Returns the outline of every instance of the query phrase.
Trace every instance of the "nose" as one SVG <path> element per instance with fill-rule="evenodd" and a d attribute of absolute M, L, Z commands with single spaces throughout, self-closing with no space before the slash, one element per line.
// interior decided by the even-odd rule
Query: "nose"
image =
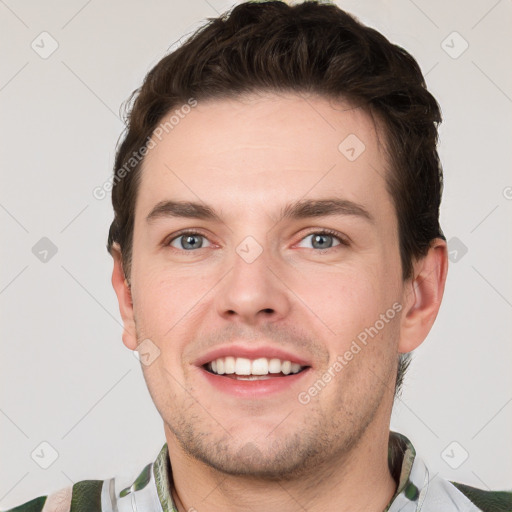
<path fill-rule="evenodd" d="M 228 320 L 253 325 L 263 322 L 274 322 L 284 318 L 288 315 L 291 307 L 291 292 L 280 275 L 276 261 L 272 262 L 268 252 L 264 250 L 253 262 L 247 261 L 237 253 L 233 256 L 233 266 L 219 285 L 216 295 L 216 306 L 218 314 Z"/>

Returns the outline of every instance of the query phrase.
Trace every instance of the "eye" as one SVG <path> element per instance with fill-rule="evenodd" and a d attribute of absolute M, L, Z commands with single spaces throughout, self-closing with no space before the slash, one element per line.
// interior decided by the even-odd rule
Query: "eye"
<path fill-rule="evenodd" d="M 196 249 L 208 247 L 210 243 L 205 236 L 204 236 L 199 233 L 190 231 L 188 232 L 183 232 L 179 235 L 173 238 L 169 241 L 168 245 L 180 250 L 190 251 Z"/>
<path fill-rule="evenodd" d="M 341 245 L 348 245 L 340 236 L 335 233 L 330 231 L 323 230 L 321 231 L 311 233 L 302 239 L 299 245 L 300 247 L 304 247 L 303 243 L 309 239 L 313 249 L 327 249 Z"/>

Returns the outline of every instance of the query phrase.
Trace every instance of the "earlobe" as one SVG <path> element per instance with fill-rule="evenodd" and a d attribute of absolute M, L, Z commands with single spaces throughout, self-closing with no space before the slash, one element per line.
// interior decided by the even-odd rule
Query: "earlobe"
<path fill-rule="evenodd" d="M 124 327 L 122 338 L 126 347 L 132 350 L 136 349 L 137 345 L 133 307 L 133 303 L 130 284 L 125 276 L 122 264 L 122 258 L 119 246 L 116 243 L 112 249 L 112 254 L 114 261 L 114 265 L 112 275 L 112 284 L 117 297 L 121 316 L 123 321 Z"/>
<path fill-rule="evenodd" d="M 400 340 L 398 349 L 400 353 L 410 352 L 418 347 L 426 338 L 437 316 L 443 296 L 448 266 L 448 258 L 446 241 L 438 238 L 432 242 L 427 255 L 414 263 L 414 277 L 406 283 L 406 288 L 404 292 L 405 300 L 405 306 L 402 314 Z"/>

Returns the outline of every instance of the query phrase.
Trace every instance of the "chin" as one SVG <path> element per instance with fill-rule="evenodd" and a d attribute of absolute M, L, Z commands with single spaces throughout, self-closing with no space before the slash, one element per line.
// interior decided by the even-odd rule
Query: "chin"
<path fill-rule="evenodd" d="M 189 445 L 189 454 L 214 469 L 227 475 L 244 477 L 269 481 L 283 481 L 295 479 L 304 474 L 310 473 L 312 467 L 316 466 L 323 457 L 318 448 L 304 443 L 299 434 L 285 436 L 285 439 L 276 439 L 262 438 L 260 444 L 256 441 L 238 442 L 239 446 L 235 446 L 236 437 L 228 437 L 212 446 Z"/>

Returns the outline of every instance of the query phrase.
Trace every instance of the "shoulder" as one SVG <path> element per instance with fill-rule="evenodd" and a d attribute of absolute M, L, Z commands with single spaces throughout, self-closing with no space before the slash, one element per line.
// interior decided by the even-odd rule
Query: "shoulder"
<path fill-rule="evenodd" d="M 159 497 L 156 479 L 153 469 L 155 463 L 149 463 L 139 473 L 135 479 L 130 471 L 128 476 L 124 474 L 105 480 L 84 480 L 77 482 L 73 485 L 44 496 L 40 496 L 15 507 L 1 512 L 111 512 L 125 510 L 137 510 L 141 512 L 162 510 Z M 158 469 L 156 476 L 161 478 Z"/>
<path fill-rule="evenodd" d="M 483 512 L 512 512 L 512 490 L 504 491 L 500 491 L 484 490 L 460 483 L 454 482 L 448 482 L 452 485 L 466 497 L 473 504 L 480 510 Z"/>
<path fill-rule="evenodd" d="M 135 471 L 136 464 L 126 467 L 114 477 L 102 480 L 85 480 L 79 481 L 70 486 L 58 490 L 47 495 L 40 496 L 8 510 L 0 510 L 1 512 L 110 512 L 139 510 L 139 512 L 154 511 L 162 511 L 162 500 L 166 503 L 172 500 L 166 493 L 170 471 L 168 459 L 167 442 L 161 449 L 156 460 L 145 465 L 143 469 Z M 165 510 L 172 510 L 167 505 Z"/>
<path fill-rule="evenodd" d="M 434 473 L 416 453 L 415 449 L 410 440 L 402 434 L 390 431 L 389 455 L 390 467 L 395 470 L 395 481 L 399 477 L 397 493 L 385 512 L 448 512 L 512 512 L 512 488 L 507 490 L 485 490 L 443 478 L 438 472 Z"/>
<path fill-rule="evenodd" d="M 72 486 L 66 487 L 47 495 L 37 497 L 13 508 L 1 512 L 68 512 L 72 509 L 77 511 L 84 510 L 94 510 L 101 511 L 101 496 L 104 480 L 85 480 L 76 483 Z"/>
<path fill-rule="evenodd" d="M 420 510 L 431 511 L 439 511 L 437 510 L 460 512 L 512 512 L 512 490 L 505 491 L 485 490 L 477 488 L 465 484 L 449 481 L 437 475 L 434 478 L 430 479 L 427 485 L 420 491 L 418 502 L 421 506 Z"/>

